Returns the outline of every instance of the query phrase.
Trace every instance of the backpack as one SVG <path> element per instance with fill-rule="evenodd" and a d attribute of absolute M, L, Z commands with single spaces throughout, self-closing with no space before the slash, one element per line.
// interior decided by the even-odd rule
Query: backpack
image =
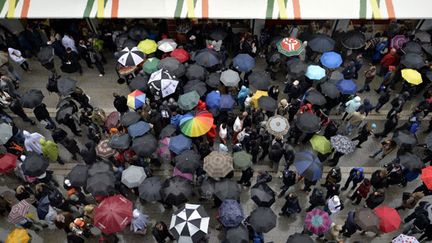
<path fill-rule="evenodd" d="M 53 77 L 50 77 L 48 80 L 48 82 L 46 86 L 47 89 L 50 93 L 53 92 L 57 93 L 58 92 L 57 83 L 57 79 Z"/>

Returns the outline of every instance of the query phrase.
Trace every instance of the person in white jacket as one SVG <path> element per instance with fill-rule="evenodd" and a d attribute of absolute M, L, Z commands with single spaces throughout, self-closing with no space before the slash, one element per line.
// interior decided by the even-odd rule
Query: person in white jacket
<path fill-rule="evenodd" d="M 11 59 L 11 60 L 20 65 L 20 66 L 24 71 L 29 72 L 31 71 L 31 69 L 28 63 L 24 57 L 22 55 L 21 51 L 18 50 L 10 47 L 8 49 L 9 56 Z"/>
<path fill-rule="evenodd" d="M 74 39 L 69 35 L 67 34 L 65 34 L 62 39 L 62 44 L 65 48 L 65 49 L 69 48 L 76 53 L 78 53 L 75 43 Z"/>

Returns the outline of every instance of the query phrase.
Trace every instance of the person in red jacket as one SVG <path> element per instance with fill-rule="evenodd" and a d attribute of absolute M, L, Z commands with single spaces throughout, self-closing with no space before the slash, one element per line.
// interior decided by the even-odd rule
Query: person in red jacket
<path fill-rule="evenodd" d="M 397 65 L 399 61 L 399 57 L 396 52 L 396 49 L 392 48 L 389 53 L 386 54 L 381 60 L 380 65 L 381 63 L 381 68 L 379 74 L 379 76 L 383 76 L 388 72 L 389 66 L 397 66 Z"/>
<path fill-rule="evenodd" d="M 362 183 L 353 194 L 350 198 L 350 200 L 355 201 L 354 203 L 355 205 L 359 205 L 362 199 L 367 197 L 371 187 L 371 184 L 369 179 L 364 179 Z"/>

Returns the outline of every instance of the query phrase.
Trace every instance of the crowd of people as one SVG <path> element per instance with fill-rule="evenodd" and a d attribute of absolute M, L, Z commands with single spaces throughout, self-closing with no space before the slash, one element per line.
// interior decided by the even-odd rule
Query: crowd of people
<path fill-rule="evenodd" d="M 230 24 L 201 26 L 186 22 L 178 22 L 176 33 L 169 33 L 162 20 L 156 32 L 137 25 L 105 30 L 103 34 L 90 33 L 84 28 L 59 34 L 41 23 L 28 26 L 15 43 L 11 37 L 2 37 L 3 43 L 0 55 L 0 153 L 0 172 L 14 176 L 20 183 L 13 196 L 0 196 L 0 210 L 15 227 L 39 231 L 53 224 L 67 235 L 68 242 L 82 242 L 97 235 L 100 242 L 118 242 L 116 233 L 124 231 L 127 226 L 139 237 L 151 233 L 157 242 L 209 242 L 208 217 L 203 205 L 187 203 L 213 200 L 213 207 L 219 210 L 214 219 L 224 233 L 222 243 L 265 242 L 264 235 L 276 226 L 276 216 L 269 207 L 277 200 L 285 200 L 278 216 L 295 217 L 304 209 L 307 213 L 303 231 L 289 237 L 287 242 L 313 242 L 317 240 L 342 242 L 356 233 L 372 232 L 378 235 L 402 229 L 403 237 L 418 237 L 418 242 L 432 241 L 432 205 L 429 198 L 432 193 L 432 138 L 418 139 L 418 134 L 432 132 L 432 120 L 426 125 L 424 120 L 432 106 L 431 36 L 427 33 L 407 29 L 393 21 L 386 31 L 367 38 L 368 27 L 361 26 L 345 33 L 337 34 L 334 40 L 313 23 L 307 30 L 294 25 L 282 29 L 264 28 L 259 36 L 248 33 L 234 34 Z M 93 107 L 88 96 L 67 73 L 83 73 L 82 62 L 89 68 L 96 67 L 100 76 L 105 75 L 106 55 L 112 55 L 117 61 L 118 82 L 128 86 L 131 92 L 128 96 L 113 93 L 114 112 L 107 115 L 102 107 Z M 59 97 L 56 116 L 52 119 L 39 86 L 22 93 L 19 87 L 20 76 L 9 62 L 15 62 L 28 74 L 33 71 L 27 60 L 33 56 L 50 72 L 46 89 Z M 343 156 L 362 149 L 362 144 L 368 140 L 374 140 L 382 146 L 368 157 L 380 160 L 396 150 L 396 158 L 368 176 L 360 166 L 352 168 L 347 178 L 342 178 Z M 59 150 L 59 144 L 71 154 L 71 160 L 79 163 L 62 181 L 58 181 L 48 167 L 49 162 L 67 163 Z M 161 204 L 174 215 L 171 223 L 152 219 L 144 213 L 146 203 L 152 201 Z M 413 192 L 403 192 L 397 209 L 386 206 L 386 189 L 391 186 L 406 187 L 408 183 L 419 185 Z M 36 119 L 52 134 L 49 138 L 16 125 L 10 112 L 32 125 L 37 123 L 27 115 L 31 108 Z M 242 211 L 239 192 L 250 188 L 252 200 L 259 206 L 246 218 Z M 391 106 L 382 129 L 367 118 L 370 113 L 378 113 L 387 102 Z M 295 185 L 302 183 L 310 205 L 300 205 Z M 418 102 L 406 121 L 400 122 L 406 102 Z M 152 174 L 163 164 L 171 164 L 167 179 Z M 331 215 L 348 215 L 343 226 L 331 221 Z M 268 159 L 273 169 L 254 171 L 255 166 Z M 264 58 L 267 65 L 265 71 L 256 71 L 255 60 Z M 281 177 L 282 185 L 276 192 L 267 184 Z M 377 105 L 361 95 L 371 92 L 379 96 Z M 28 207 L 37 207 L 38 217 L 27 215 Z M 350 200 L 357 210 L 347 212 L 344 207 Z M 399 212 L 413 209 L 412 213 L 404 219 L 400 218 Z M 83 136 L 86 143 L 82 147 L 74 138 Z M 379 86 L 371 88 L 373 80 L 382 80 Z M 323 165 L 332 168 L 323 177 Z M 235 182 L 235 169 L 242 174 Z M 199 197 L 192 197 L 194 188 L 199 192 Z M 340 192 L 351 190 L 345 199 Z M 142 205 L 132 205 L 138 197 Z M 299 151 L 298 145 L 310 148 Z M 61 74 L 56 68 L 59 59 Z"/>

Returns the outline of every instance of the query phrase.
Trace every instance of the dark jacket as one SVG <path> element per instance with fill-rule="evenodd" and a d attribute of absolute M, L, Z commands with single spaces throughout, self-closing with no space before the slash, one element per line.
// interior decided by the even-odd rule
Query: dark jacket
<path fill-rule="evenodd" d="M 153 227 L 152 232 L 153 235 L 157 241 L 158 242 L 164 242 L 164 240 L 168 237 L 172 237 L 168 230 L 168 228 L 166 224 L 164 222 L 160 221 L 156 223 L 158 223 L 162 225 L 163 226 L 162 230 L 159 230 L 155 227 Z"/>
<path fill-rule="evenodd" d="M 344 228 L 350 233 L 355 233 L 359 228 L 355 223 L 354 217 L 355 219 L 355 213 L 354 211 L 350 211 L 349 213 L 348 211 L 348 215 L 344 225 Z"/>
<path fill-rule="evenodd" d="M 301 212 L 301 208 L 299 204 L 298 198 L 296 197 L 291 197 L 288 195 L 285 197 L 286 201 L 284 207 L 286 209 L 284 213 L 292 214 Z"/>
<path fill-rule="evenodd" d="M 309 198 L 309 202 L 311 205 L 318 206 L 324 206 L 326 202 L 325 203 L 324 195 L 322 191 L 323 190 L 317 189 L 319 188 L 314 188 L 310 197 Z"/>
<path fill-rule="evenodd" d="M 95 162 L 97 158 L 96 152 L 95 147 L 96 149 L 96 144 L 92 141 L 85 144 L 85 149 L 81 150 L 81 152 L 80 153 L 83 159 L 86 164 L 91 164 Z"/>
<path fill-rule="evenodd" d="M 271 147 L 269 151 L 269 159 L 274 162 L 278 163 L 284 154 L 283 148 L 281 144 L 279 142 L 275 142 Z"/>
<path fill-rule="evenodd" d="M 366 200 L 366 205 L 371 209 L 373 209 L 380 205 L 380 204 L 384 202 L 385 198 L 385 197 L 384 193 L 380 193 L 376 195 L 377 194 L 373 193 L 369 195 L 369 196 Z"/>
<path fill-rule="evenodd" d="M 121 113 L 127 112 L 129 109 L 129 107 L 127 105 L 127 98 L 124 96 L 116 96 L 114 99 L 113 104 L 116 110 Z"/>
<path fill-rule="evenodd" d="M 50 117 L 50 115 L 47 109 L 46 108 L 46 104 L 43 103 L 38 106 L 34 108 L 33 112 L 37 120 L 40 121 L 51 118 Z"/>
<path fill-rule="evenodd" d="M 418 207 L 417 207 L 414 212 L 405 218 L 404 222 L 406 223 L 412 221 L 410 220 L 414 220 L 414 224 L 418 229 L 422 230 L 424 229 L 430 224 L 428 216 L 428 210 L 427 212 L 424 208 Z"/>
<path fill-rule="evenodd" d="M 385 177 L 381 177 L 380 174 L 381 174 L 381 170 L 378 170 L 374 172 L 371 177 L 371 183 L 374 188 L 377 189 L 383 188 L 387 186 L 387 179 Z"/>

